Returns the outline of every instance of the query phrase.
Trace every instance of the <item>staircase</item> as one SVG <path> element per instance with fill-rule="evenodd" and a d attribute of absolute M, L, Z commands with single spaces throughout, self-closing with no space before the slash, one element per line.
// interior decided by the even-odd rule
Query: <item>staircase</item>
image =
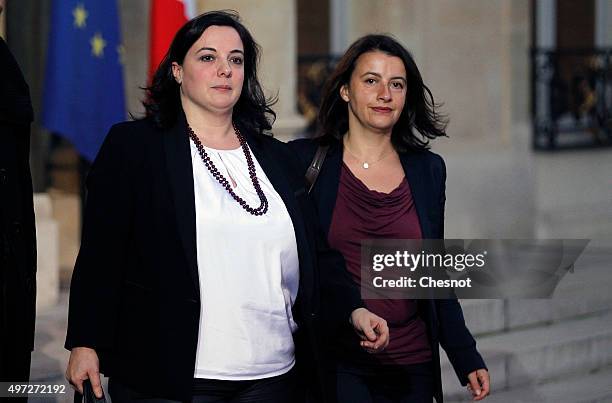
<path fill-rule="evenodd" d="M 491 379 L 491 396 L 487 397 L 486 402 L 612 402 L 612 247 L 609 242 L 592 242 L 576 264 L 574 273 L 569 273 L 560 283 L 551 299 L 516 300 L 465 300 L 461 301 L 467 325 L 477 340 L 477 346 L 489 368 Z M 442 373 L 445 402 L 467 402 L 472 400 L 465 388 L 460 385 L 446 355 L 442 353 Z"/>

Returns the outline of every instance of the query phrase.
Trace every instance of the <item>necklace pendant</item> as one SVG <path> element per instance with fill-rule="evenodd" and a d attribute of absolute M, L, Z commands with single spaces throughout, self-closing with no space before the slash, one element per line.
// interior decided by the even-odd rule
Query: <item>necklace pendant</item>
<path fill-rule="evenodd" d="M 362 165 L 364 169 L 368 169 L 369 168 L 369 164 L 366 162 L 364 162 L 363 165 Z"/>

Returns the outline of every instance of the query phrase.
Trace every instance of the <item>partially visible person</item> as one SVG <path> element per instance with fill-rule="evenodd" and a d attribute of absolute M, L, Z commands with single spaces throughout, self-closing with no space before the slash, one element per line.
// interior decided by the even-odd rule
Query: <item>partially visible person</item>
<path fill-rule="evenodd" d="M 360 284 L 361 266 L 361 241 L 368 239 L 443 239 L 446 171 L 442 158 L 428 150 L 428 141 L 445 134 L 445 121 L 436 113 L 433 98 L 409 52 L 393 38 L 385 35 L 367 35 L 353 43 L 339 61 L 324 90 L 319 116 L 320 138 L 302 139 L 290 143 L 301 158 L 305 172 L 320 146 L 327 146 L 328 150 L 312 192 L 321 225 L 332 248 L 340 252 L 346 260 L 346 267 L 356 284 Z M 358 340 L 350 327 L 343 324 L 337 332 L 331 332 L 336 339 L 336 391 L 340 403 L 432 402 L 433 398 L 442 403 L 439 352 L 440 344 L 445 350 L 462 384 L 470 386 L 475 400 L 482 400 L 489 392 L 489 374 L 484 362 L 477 350 L 475 341 L 467 328 L 457 299 L 435 300 L 374 299 L 363 301 L 366 308 L 385 319 L 389 325 L 390 343 L 383 352 L 372 356 L 366 348 L 359 348 Z"/>
<path fill-rule="evenodd" d="M 0 382 L 14 381 L 25 382 L 29 380 L 31 354 L 34 344 L 35 303 L 36 295 L 36 252 L 32 181 L 29 167 L 30 125 L 33 120 L 33 113 L 28 86 L 17 63 L 4 40 L 0 37 Z M 5 1 L 0 0 L 0 15 Z"/>

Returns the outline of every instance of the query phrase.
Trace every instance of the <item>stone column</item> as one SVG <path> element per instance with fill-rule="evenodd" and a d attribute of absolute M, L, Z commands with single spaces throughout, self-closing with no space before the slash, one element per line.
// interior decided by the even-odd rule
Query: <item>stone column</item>
<path fill-rule="evenodd" d="M 595 47 L 612 47 L 612 30 L 610 27 L 612 24 L 612 4 L 610 4 L 609 0 L 596 0 L 595 7 Z"/>
<path fill-rule="evenodd" d="M 504 55 L 505 77 L 504 86 L 501 91 L 508 94 L 509 98 L 506 103 L 507 109 L 504 113 L 504 125 L 507 129 L 506 139 L 512 139 L 514 144 L 520 143 L 525 147 L 531 147 L 531 114 L 530 107 L 531 89 L 531 80 L 529 52 L 531 45 L 531 8 L 529 0 L 514 0 L 505 2 L 506 12 L 504 27 L 505 57 Z"/>
<path fill-rule="evenodd" d="M 556 43 L 556 0 L 541 0 L 536 2 L 536 46 L 544 48 L 554 48 Z"/>
<path fill-rule="evenodd" d="M 279 101 L 273 108 L 277 114 L 277 119 L 273 127 L 274 134 L 282 134 L 295 131 L 305 126 L 305 119 L 296 112 L 297 98 L 297 60 L 296 7 L 295 0 L 200 0 L 198 4 L 200 12 L 215 10 L 233 9 L 239 13 L 243 22 L 263 49 L 259 73 L 266 95 L 270 96 L 278 94 Z"/>
<path fill-rule="evenodd" d="M 122 33 L 122 42 L 125 50 L 123 63 L 124 71 L 124 83 L 128 112 L 138 117 L 144 115 L 144 108 L 141 103 L 145 93 L 139 88 L 146 85 L 148 66 L 149 42 L 149 0 L 120 0 L 119 4 L 120 8 Z"/>
<path fill-rule="evenodd" d="M 556 14 L 556 0 L 541 0 L 536 2 L 535 9 L 535 42 L 535 46 L 540 49 L 549 50 L 554 50 L 556 46 L 557 29 L 556 24 L 557 19 Z M 551 116 L 550 105 L 550 89 L 548 81 L 551 79 L 552 70 L 548 69 L 548 76 L 536 83 L 536 94 L 538 94 L 533 101 L 536 103 L 536 114 L 535 118 L 545 120 Z"/>
<path fill-rule="evenodd" d="M 38 309 L 54 306 L 57 302 L 59 295 L 59 276 L 60 272 L 59 261 L 59 234 L 58 223 L 53 217 L 53 210 L 51 198 L 48 193 L 36 193 L 34 196 L 34 205 L 36 222 L 37 264 L 37 299 L 36 304 Z"/>
<path fill-rule="evenodd" d="M 330 27 L 330 53 L 334 55 L 343 53 L 349 43 L 348 38 L 347 20 L 348 22 L 347 11 L 350 6 L 349 0 L 330 0 L 330 21 L 329 19 Z"/>

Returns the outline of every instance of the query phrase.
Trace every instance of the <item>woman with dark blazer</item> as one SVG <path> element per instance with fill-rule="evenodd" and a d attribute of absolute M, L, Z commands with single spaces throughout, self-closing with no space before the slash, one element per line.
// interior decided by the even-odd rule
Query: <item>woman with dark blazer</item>
<path fill-rule="evenodd" d="M 66 348 L 72 350 L 65 377 L 81 392 L 83 379 L 91 379 L 95 394 L 101 398 L 100 373 L 109 376 L 109 392 L 114 402 L 284 402 L 300 400 L 309 392 L 319 402 L 323 378 L 319 368 L 319 335 L 320 294 L 329 295 L 336 321 L 352 323 L 356 331 L 367 334 L 374 350 L 383 349 L 389 337 L 383 320 L 355 304 L 350 288 L 328 276 L 320 287 L 318 265 L 327 266 L 325 251 L 318 246 L 312 208 L 306 203 L 302 174 L 287 146 L 264 133 L 270 129 L 274 115 L 257 79 L 258 46 L 233 12 L 210 12 L 193 19 L 180 29 L 154 77 L 145 105 L 147 118 L 115 125 L 110 131 L 90 171 L 81 246 L 72 278 Z M 334 284 L 344 290 L 331 295 L 326 284 Z"/>
<path fill-rule="evenodd" d="M 29 381 L 32 351 L 34 346 L 36 303 L 36 233 L 33 200 L 32 180 L 29 163 L 30 149 L 30 125 L 34 118 L 29 89 L 17 62 L 4 39 L 0 38 L 0 295 L 0 382 L 24 383 Z M 15 403 L 27 402 L 27 397 L 13 399 Z M 0 18 L 5 2 L 0 0 Z"/>
<path fill-rule="evenodd" d="M 324 90 L 319 117 L 320 137 L 313 139 L 302 139 L 290 143 L 299 155 L 304 170 L 308 167 L 320 147 L 327 147 L 326 155 L 311 193 L 317 208 L 321 225 L 332 248 L 342 253 L 355 284 L 360 284 L 360 241 L 364 239 L 443 239 L 446 170 L 442 157 L 427 150 L 428 140 L 445 135 L 445 122 L 435 111 L 435 105 L 430 91 L 424 84 L 413 58 L 397 41 L 386 35 L 368 35 L 354 42 L 340 60 Z M 365 307 L 387 320 L 390 331 L 390 342 L 385 351 L 375 355 L 368 354 L 367 348 L 359 348 L 354 333 L 343 324 L 337 332 L 336 349 L 336 389 L 339 402 L 421 402 L 442 401 L 439 354 L 439 344 L 444 348 L 462 385 L 469 385 L 475 400 L 482 400 L 489 392 L 489 375 L 472 336 L 465 325 L 461 307 L 456 299 L 438 300 L 383 300 L 363 300 Z"/>

